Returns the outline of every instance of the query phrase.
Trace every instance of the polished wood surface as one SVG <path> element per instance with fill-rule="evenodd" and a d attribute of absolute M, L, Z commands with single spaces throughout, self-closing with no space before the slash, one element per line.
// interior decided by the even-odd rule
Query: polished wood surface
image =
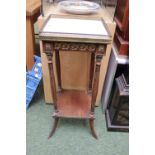
<path fill-rule="evenodd" d="M 53 127 L 48 137 L 48 139 L 54 134 L 58 125 L 59 119 L 61 118 L 56 117 L 55 119 L 54 117 L 54 122 Z"/>
<path fill-rule="evenodd" d="M 116 22 L 120 30 L 124 32 L 124 30 L 125 32 L 128 26 L 129 18 L 129 0 L 117 0 L 117 4 L 115 14 L 114 19 Z"/>
<path fill-rule="evenodd" d="M 129 53 L 129 41 L 125 41 L 122 37 L 123 36 L 119 35 L 117 31 L 115 33 L 114 40 L 115 46 L 116 46 L 118 51 L 120 55 L 128 55 Z"/>
<path fill-rule="evenodd" d="M 41 0 L 27 0 L 26 3 L 26 62 L 27 70 L 31 70 L 34 64 L 34 58 L 35 50 L 35 46 L 34 29 L 34 25 L 32 25 L 36 22 L 37 18 L 40 14 L 40 12 Z"/>
<path fill-rule="evenodd" d="M 58 82 L 58 91 L 61 91 L 62 87 L 61 82 L 61 73 L 60 60 L 60 56 L 58 50 L 55 54 L 56 62 L 56 68 L 57 74 L 58 80 L 57 78 Z"/>
<path fill-rule="evenodd" d="M 89 119 L 89 124 L 91 131 L 92 134 L 94 138 L 98 139 L 97 135 L 94 128 L 94 119 Z"/>
<path fill-rule="evenodd" d="M 115 20 L 117 25 L 116 30 L 115 36 L 114 37 L 114 41 L 118 51 L 120 55 L 124 55 L 128 56 L 129 54 L 129 0 L 118 0 L 115 13 L 114 20 Z"/>
<path fill-rule="evenodd" d="M 59 117 L 63 117 L 76 118 L 89 118 L 89 114 L 91 107 L 91 98 L 89 94 L 85 91 L 71 90 L 62 90 L 61 93 L 58 94 L 58 101 L 57 99 L 58 111 L 59 111 L 58 113 Z"/>
<path fill-rule="evenodd" d="M 89 76 L 89 80 L 87 81 L 89 81 L 89 85 L 88 92 L 91 93 L 92 89 L 93 85 L 92 87 L 93 83 L 93 79 L 94 71 L 95 66 L 94 68 L 95 60 L 95 54 L 93 53 L 91 53 L 91 57 L 90 66 Z"/>

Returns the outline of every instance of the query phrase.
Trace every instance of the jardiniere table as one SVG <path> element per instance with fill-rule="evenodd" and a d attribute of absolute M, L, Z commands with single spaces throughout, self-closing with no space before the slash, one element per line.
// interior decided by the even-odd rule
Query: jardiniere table
<path fill-rule="evenodd" d="M 39 35 L 41 40 L 43 44 L 43 52 L 45 53 L 48 60 L 48 64 L 49 68 L 52 93 L 54 104 L 54 115 L 53 115 L 55 122 L 52 130 L 49 136 L 50 138 L 55 131 L 58 123 L 59 118 L 69 118 L 88 119 L 89 121 L 91 131 L 93 136 L 97 138 L 94 128 L 94 122 L 95 116 L 94 111 L 96 98 L 98 89 L 100 68 L 101 62 L 104 56 L 106 51 L 107 45 L 111 43 L 112 38 L 110 33 L 104 21 L 100 18 L 90 18 L 88 19 L 75 17 L 73 18 L 66 16 L 55 15 L 51 15 L 44 24 L 41 30 Z M 91 67 L 89 73 L 89 81 L 87 89 L 83 90 L 71 89 L 64 89 L 61 83 L 61 74 L 62 70 L 61 69 L 62 65 L 61 63 L 61 59 L 59 55 L 62 52 L 68 52 L 68 51 L 72 54 L 79 52 L 83 54 L 87 52 L 91 54 L 91 58 L 89 62 Z M 54 57 L 56 62 L 56 74 L 58 81 L 58 91 L 56 91 L 56 86 L 55 75 L 53 67 L 53 61 Z M 80 78 L 80 75 L 75 75 L 77 78 Z M 68 77 L 73 77 L 71 73 Z M 52 56 L 55 55 L 55 57 Z"/>

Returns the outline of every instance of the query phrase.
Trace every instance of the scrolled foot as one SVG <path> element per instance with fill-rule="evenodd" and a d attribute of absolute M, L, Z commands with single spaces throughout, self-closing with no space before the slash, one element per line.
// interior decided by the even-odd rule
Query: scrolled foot
<path fill-rule="evenodd" d="M 58 123 L 59 119 L 60 118 L 56 117 L 54 119 L 54 124 L 52 129 L 48 137 L 48 139 L 55 133 Z"/>
<path fill-rule="evenodd" d="M 98 138 L 95 131 L 94 126 L 94 119 L 89 119 L 89 123 L 92 135 L 95 139 L 99 139 Z"/>

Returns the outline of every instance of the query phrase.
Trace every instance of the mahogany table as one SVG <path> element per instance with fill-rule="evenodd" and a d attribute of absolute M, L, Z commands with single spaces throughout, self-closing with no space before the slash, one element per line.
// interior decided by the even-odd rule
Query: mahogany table
<path fill-rule="evenodd" d="M 41 0 L 27 0 L 26 3 L 26 64 L 27 70 L 31 70 L 33 66 L 34 62 L 35 45 L 34 34 L 34 29 L 33 24 L 36 22 L 37 18 L 40 14 L 40 12 Z"/>
<path fill-rule="evenodd" d="M 106 52 L 107 44 L 111 43 L 112 38 L 109 31 L 106 26 L 105 22 L 100 18 L 96 19 L 86 19 L 70 18 L 67 16 L 58 16 L 54 15 L 49 17 L 40 31 L 39 37 L 43 43 L 43 51 L 47 56 L 50 75 L 52 94 L 54 102 L 54 112 L 53 116 L 55 121 L 54 120 L 54 125 L 52 130 L 49 136 L 49 139 L 53 135 L 57 127 L 58 122 L 60 118 L 68 118 L 85 119 L 89 120 L 90 127 L 92 135 L 97 139 L 97 136 L 94 129 L 94 122 L 95 116 L 94 112 L 95 102 L 97 94 L 99 77 L 101 61 Z M 62 51 L 64 52 L 70 51 L 71 53 L 78 52 L 83 52 L 81 53 L 89 52 L 91 55 L 89 78 L 89 84 L 87 90 L 82 90 L 64 89 L 61 84 L 61 60 L 58 54 Z M 56 61 L 56 72 L 58 79 L 58 91 L 56 91 L 56 84 L 53 66 L 53 61 L 54 57 Z M 72 76 L 71 74 L 67 76 Z"/>

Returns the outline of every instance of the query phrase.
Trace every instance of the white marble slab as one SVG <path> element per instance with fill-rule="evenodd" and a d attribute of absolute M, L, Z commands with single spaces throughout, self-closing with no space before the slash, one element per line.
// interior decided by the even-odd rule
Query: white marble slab
<path fill-rule="evenodd" d="M 104 25 L 101 20 L 93 20 L 79 19 L 75 19 L 57 18 L 53 18 L 51 17 L 46 24 L 42 31 L 43 32 L 66 33 L 80 34 L 95 35 L 101 35 L 106 36 L 108 35 L 107 30 L 106 30 Z"/>

